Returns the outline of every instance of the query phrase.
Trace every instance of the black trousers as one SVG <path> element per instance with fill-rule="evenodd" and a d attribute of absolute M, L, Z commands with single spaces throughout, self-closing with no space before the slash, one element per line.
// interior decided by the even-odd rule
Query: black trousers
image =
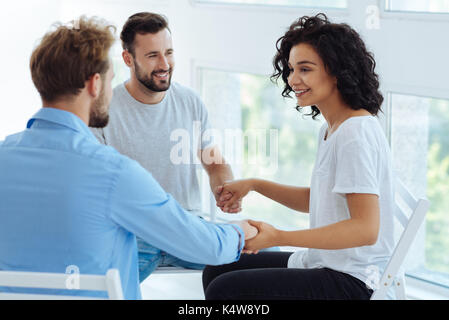
<path fill-rule="evenodd" d="M 326 268 L 312 269 L 299 269 L 287 268 L 288 259 L 292 252 L 260 252 L 256 255 L 242 254 L 240 260 L 234 263 L 220 266 L 207 266 L 203 272 L 203 287 L 206 300 L 348 300 L 368 300 L 373 292 L 360 280 L 348 274 Z"/>

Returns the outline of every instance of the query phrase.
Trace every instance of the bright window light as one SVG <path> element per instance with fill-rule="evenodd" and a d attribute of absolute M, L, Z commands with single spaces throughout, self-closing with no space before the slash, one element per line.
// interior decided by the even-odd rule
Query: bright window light
<path fill-rule="evenodd" d="M 211 69 L 201 69 L 201 94 L 205 103 L 208 108 L 212 126 L 220 130 L 224 130 L 221 148 L 227 162 L 231 164 L 234 174 L 236 178 L 260 178 L 285 184 L 309 187 L 318 143 L 318 132 L 324 121 L 321 116 L 315 120 L 305 115 L 311 111 L 308 107 L 300 114 L 295 108 L 297 102 L 293 99 L 284 99 L 281 95 L 282 90 L 281 85 L 277 86 L 270 81 L 268 76 L 220 71 Z M 284 230 L 295 230 L 308 228 L 309 224 L 308 215 L 294 211 L 256 193 L 251 193 L 243 200 L 242 209 L 243 218 L 249 218 L 261 221 L 266 221 Z M 240 129 L 244 137 L 243 141 L 230 141 Z M 225 218 L 225 214 L 218 213 L 217 217 Z M 273 133 L 277 138 L 273 139 Z"/>
<path fill-rule="evenodd" d="M 319 8 L 333 8 L 342 9 L 347 8 L 347 0 L 197 0 L 194 2 L 201 3 L 229 4 L 259 5 L 278 6 L 292 6 L 296 7 Z"/>
<path fill-rule="evenodd" d="M 386 7 L 385 5 L 387 11 L 398 11 L 409 12 L 432 13 L 449 13 L 449 0 L 425 0 L 427 1 L 419 0 L 386 0 Z"/>
<path fill-rule="evenodd" d="M 401 179 L 416 197 L 426 197 L 430 202 L 430 206 L 423 229 L 417 234 L 417 239 L 411 249 L 406 262 L 406 272 L 414 276 L 449 287 L 449 256 L 446 251 L 449 246 L 449 200 L 448 196 L 449 192 L 449 100 L 436 99 L 399 94 L 391 94 L 391 142 L 395 169 Z"/>

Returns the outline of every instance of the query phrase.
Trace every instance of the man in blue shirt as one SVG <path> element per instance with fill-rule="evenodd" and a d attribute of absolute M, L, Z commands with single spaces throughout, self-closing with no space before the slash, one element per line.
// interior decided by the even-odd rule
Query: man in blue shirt
<path fill-rule="evenodd" d="M 136 235 L 155 246 L 187 261 L 206 264 L 221 264 L 234 262 L 239 259 L 245 238 L 250 238 L 255 231 L 245 222 L 234 224 L 213 224 L 187 212 L 135 161 L 120 154 L 114 149 L 100 144 L 87 126 L 102 127 L 108 123 L 108 107 L 112 94 L 111 81 L 114 73 L 107 53 L 115 40 L 111 28 L 99 20 L 82 18 L 75 24 L 76 28 L 61 26 L 46 35 L 32 54 L 30 65 L 33 81 L 41 96 L 44 106 L 29 120 L 26 131 L 8 136 L 0 146 L 0 270 L 51 272 L 63 273 L 71 266 L 76 266 L 82 274 L 105 274 L 109 268 L 118 268 L 125 299 L 140 299 L 136 239 Z"/>

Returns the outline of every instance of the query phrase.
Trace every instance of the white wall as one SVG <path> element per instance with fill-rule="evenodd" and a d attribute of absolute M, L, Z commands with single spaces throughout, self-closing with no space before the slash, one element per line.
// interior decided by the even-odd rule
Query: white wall
<path fill-rule="evenodd" d="M 268 75 L 272 70 L 271 62 L 275 51 L 275 43 L 292 21 L 305 14 L 316 14 L 319 10 L 283 8 L 269 9 L 244 6 L 239 7 L 198 5 L 188 0 L 135 0 L 131 1 L 109 0 L 92 1 L 82 0 L 18 0 L 2 6 L 0 13 L 0 35 L 2 42 L 0 53 L 0 69 L 2 73 L 0 80 L 0 95 L 2 99 L 0 110 L 0 139 L 12 132 L 22 130 L 27 120 L 40 106 L 40 101 L 31 81 L 28 66 L 31 50 L 54 21 L 68 21 L 82 14 L 102 16 L 117 25 L 119 33 L 126 18 L 137 11 L 154 11 L 168 15 L 173 33 L 177 65 L 174 80 L 198 88 L 194 68 L 205 64 L 219 69 L 244 71 Z M 346 13 L 336 10 L 324 10 L 332 20 L 348 22 L 362 34 L 368 46 L 375 54 L 384 91 L 406 91 L 411 94 L 449 98 L 449 81 L 445 78 L 449 71 L 449 63 L 445 62 L 449 54 L 449 46 L 444 39 L 449 30 L 449 18 L 428 19 L 419 14 L 413 21 L 400 15 L 386 14 L 380 18 L 380 29 L 367 29 L 367 20 L 371 17 L 366 11 L 371 4 L 382 8 L 382 1 L 364 0 L 349 0 L 350 8 Z M 120 47 L 118 42 L 114 54 L 119 55 Z"/>

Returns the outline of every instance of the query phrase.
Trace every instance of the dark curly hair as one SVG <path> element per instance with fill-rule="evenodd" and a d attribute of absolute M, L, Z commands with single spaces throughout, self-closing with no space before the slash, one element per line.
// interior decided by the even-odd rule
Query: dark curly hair
<path fill-rule="evenodd" d="M 331 23 L 325 14 L 320 13 L 313 17 L 303 16 L 293 23 L 288 30 L 276 43 L 277 52 L 273 60 L 274 72 L 271 77 L 272 82 L 277 82 L 280 76 L 286 85 L 281 95 L 288 98 L 293 90 L 288 83 L 288 78 L 290 73 L 288 63 L 290 51 L 293 47 L 301 43 L 309 44 L 314 48 L 322 60 L 328 73 L 337 78 L 337 87 L 345 103 L 355 110 L 364 109 L 376 116 L 381 109 L 383 97 L 379 90 L 379 83 L 378 76 L 374 70 L 376 65 L 373 54 L 367 51 L 366 47 L 359 34 L 348 25 Z M 310 114 L 314 120 L 321 112 L 316 106 L 312 106 L 312 110 Z M 296 110 L 300 110 L 298 105 Z"/>

